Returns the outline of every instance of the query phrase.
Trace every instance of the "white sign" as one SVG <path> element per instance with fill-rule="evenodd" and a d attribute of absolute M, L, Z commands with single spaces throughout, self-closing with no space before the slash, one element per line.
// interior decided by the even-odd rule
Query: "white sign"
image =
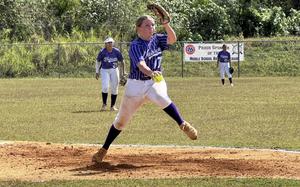
<path fill-rule="evenodd" d="M 184 46 L 184 61 L 189 62 L 210 61 L 217 61 L 217 56 L 218 54 L 222 49 L 223 44 L 219 43 L 185 43 Z M 238 47 L 238 43 L 226 43 L 227 49 L 227 50 L 231 55 L 231 60 L 234 61 L 238 61 L 238 57 L 240 61 L 244 61 L 244 45 L 243 43 L 239 43 L 239 49 Z M 238 56 L 238 52 L 240 53 Z"/>

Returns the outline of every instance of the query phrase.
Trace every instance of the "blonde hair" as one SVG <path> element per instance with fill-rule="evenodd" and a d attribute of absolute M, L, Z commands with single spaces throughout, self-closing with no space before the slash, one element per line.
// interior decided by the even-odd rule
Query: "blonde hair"
<path fill-rule="evenodd" d="M 136 21 L 136 25 L 135 23 L 136 27 L 140 27 L 142 24 L 144 20 L 149 19 L 153 20 L 154 22 L 154 20 L 151 16 L 147 15 L 142 15 L 144 16 L 140 16 Z"/>

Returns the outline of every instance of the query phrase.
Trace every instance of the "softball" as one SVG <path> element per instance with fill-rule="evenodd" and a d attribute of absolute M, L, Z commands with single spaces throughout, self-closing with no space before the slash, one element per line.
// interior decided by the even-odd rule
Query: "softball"
<path fill-rule="evenodd" d="M 163 80 L 163 76 L 162 75 L 158 75 L 153 77 L 154 82 L 156 82 L 157 83 L 162 81 Z"/>

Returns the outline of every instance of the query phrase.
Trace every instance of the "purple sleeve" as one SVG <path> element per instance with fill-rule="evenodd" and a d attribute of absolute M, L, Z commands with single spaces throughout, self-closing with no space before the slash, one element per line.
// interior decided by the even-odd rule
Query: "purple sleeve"
<path fill-rule="evenodd" d="M 99 53 L 97 57 L 97 61 L 100 62 L 103 60 L 103 48 Z"/>

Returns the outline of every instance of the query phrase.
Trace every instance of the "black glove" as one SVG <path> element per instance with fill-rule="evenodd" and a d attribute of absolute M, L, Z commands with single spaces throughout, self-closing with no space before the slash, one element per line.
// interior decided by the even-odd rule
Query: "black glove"
<path fill-rule="evenodd" d="M 158 4 L 152 3 L 153 4 L 149 4 L 148 3 L 147 8 L 151 11 L 160 19 L 160 23 L 162 24 L 166 24 L 170 22 L 171 18 L 169 14 L 162 6 Z"/>
<path fill-rule="evenodd" d="M 127 82 L 127 75 L 125 74 L 126 75 L 122 75 L 120 79 L 120 84 L 121 86 L 125 86 L 125 85 Z"/>
<path fill-rule="evenodd" d="M 232 74 L 233 74 L 234 70 L 234 68 L 232 67 L 229 68 L 229 73 Z"/>

